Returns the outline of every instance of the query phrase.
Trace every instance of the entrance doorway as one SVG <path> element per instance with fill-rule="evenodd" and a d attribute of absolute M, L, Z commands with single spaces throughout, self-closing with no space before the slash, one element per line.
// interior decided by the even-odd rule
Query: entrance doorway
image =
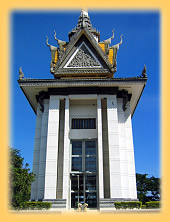
<path fill-rule="evenodd" d="M 86 203 L 88 204 L 88 208 L 97 208 L 97 187 L 98 189 L 97 182 L 97 158 L 96 145 L 96 141 L 92 141 L 91 140 L 87 141 L 72 141 L 72 154 L 71 175 L 71 206 L 72 208 L 76 208 L 78 207 L 78 203 L 82 203 L 82 204 Z"/>

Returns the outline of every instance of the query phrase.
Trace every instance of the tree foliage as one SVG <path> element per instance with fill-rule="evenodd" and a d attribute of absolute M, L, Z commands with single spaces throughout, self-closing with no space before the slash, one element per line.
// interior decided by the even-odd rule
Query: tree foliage
<path fill-rule="evenodd" d="M 155 201 L 159 201 L 160 199 L 160 178 L 156 178 L 153 176 L 149 178 L 148 177 L 147 178 L 148 174 L 138 174 L 137 172 L 136 176 L 137 188 L 137 195 L 140 202 L 141 200 L 144 205 L 146 202 Z"/>
<path fill-rule="evenodd" d="M 26 162 L 25 167 L 23 163 L 24 158 L 21 157 L 20 150 L 12 148 L 10 148 L 10 167 L 9 171 L 10 175 L 10 198 L 11 206 L 14 208 L 20 208 L 23 202 L 30 200 L 31 184 L 34 180 L 35 175 L 31 172 L 30 171 L 29 166 Z"/>

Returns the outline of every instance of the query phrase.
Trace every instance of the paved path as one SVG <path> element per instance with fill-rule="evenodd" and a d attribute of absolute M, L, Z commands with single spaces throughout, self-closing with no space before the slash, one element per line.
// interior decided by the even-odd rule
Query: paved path
<path fill-rule="evenodd" d="M 49 210 L 23 210 L 17 211 L 11 210 L 12 213 L 16 213 L 25 214 L 30 213 L 43 214 L 41 213 L 49 214 L 53 213 L 58 214 L 76 214 L 74 213 L 79 214 L 83 213 L 92 214 L 99 214 L 103 213 L 107 214 L 124 213 L 157 213 L 161 212 L 161 209 L 135 209 L 119 210 L 104 210 L 100 211 L 96 210 L 87 210 L 87 212 L 78 212 L 74 210 L 68 211 L 62 211 L 59 209 L 55 210 L 57 209 L 51 209 Z"/>

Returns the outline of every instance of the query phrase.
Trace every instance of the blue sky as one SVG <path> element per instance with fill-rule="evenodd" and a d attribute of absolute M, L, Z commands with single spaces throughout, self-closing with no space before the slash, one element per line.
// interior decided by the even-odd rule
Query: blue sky
<path fill-rule="evenodd" d="M 120 47 L 117 57 L 117 71 L 114 77 L 131 77 L 140 75 L 145 63 L 147 70 L 148 80 L 143 94 L 132 119 L 134 143 L 136 173 L 146 173 L 150 176 L 161 177 L 161 160 L 160 134 L 161 130 L 160 119 L 160 83 L 161 79 L 160 66 L 160 21 L 161 17 L 158 11 L 93 11 L 89 10 L 89 15 L 93 26 L 100 31 L 100 40 L 108 39 L 112 34 L 113 27 L 115 30 L 115 36 L 112 42 L 112 46 L 120 41 L 120 35 L 123 34 L 123 43 Z M 34 144 L 35 126 L 36 116 L 20 88 L 17 82 L 19 68 L 21 65 L 26 78 L 30 78 L 53 79 L 53 75 L 50 72 L 50 64 L 51 56 L 49 48 L 46 45 L 46 35 L 48 36 L 50 45 L 58 46 L 54 38 L 54 30 L 56 30 L 57 38 L 63 40 L 68 41 L 68 32 L 72 30 L 77 24 L 80 13 L 80 11 L 46 11 L 41 12 L 25 11 L 14 11 L 11 15 L 11 61 L 12 65 L 10 86 L 11 90 L 11 127 L 10 146 L 16 148 L 20 149 L 25 162 L 29 163 L 31 169 L 32 168 Z"/>

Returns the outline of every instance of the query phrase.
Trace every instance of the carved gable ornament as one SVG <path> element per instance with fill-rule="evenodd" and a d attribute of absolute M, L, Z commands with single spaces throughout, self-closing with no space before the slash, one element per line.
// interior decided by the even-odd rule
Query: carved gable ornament
<path fill-rule="evenodd" d="M 112 36 L 106 40 L 100 41 L 100 32 L 93 27 L 92 25 L 87 11 L 82 11 L 79 17 L 79 19 L 76 27 L 69 32 L 69 42 L 57 38 L 57 34 L 54 30 L 54 38 L 57 42 L 58 46 L 50 45 L 48 41 L 48 36 L 46 41 L 47 45 L 50 48 L 51 54 L 50 71 L 56 79 L 63 78 L 90 78 L 88 77 L 97 78 L 113 78 L 114 74 L 117 70 L 117 52 L 119 47 L 122 43 L 122 34 L 120 37 L 120 42 L 114 45 L 111 45 L 111 42 L 114 38 L 114 28 L 112 31 Z"/>
<path fill-rule="evenodd" d="M 93 53 L 88 47 L 85 42 L 82 42 L 81 44 L 74 53 L 64 67 L 65 68 L 96 68 L 101 68 L 102 66 L 98 59 L 96 57 Z"/>

